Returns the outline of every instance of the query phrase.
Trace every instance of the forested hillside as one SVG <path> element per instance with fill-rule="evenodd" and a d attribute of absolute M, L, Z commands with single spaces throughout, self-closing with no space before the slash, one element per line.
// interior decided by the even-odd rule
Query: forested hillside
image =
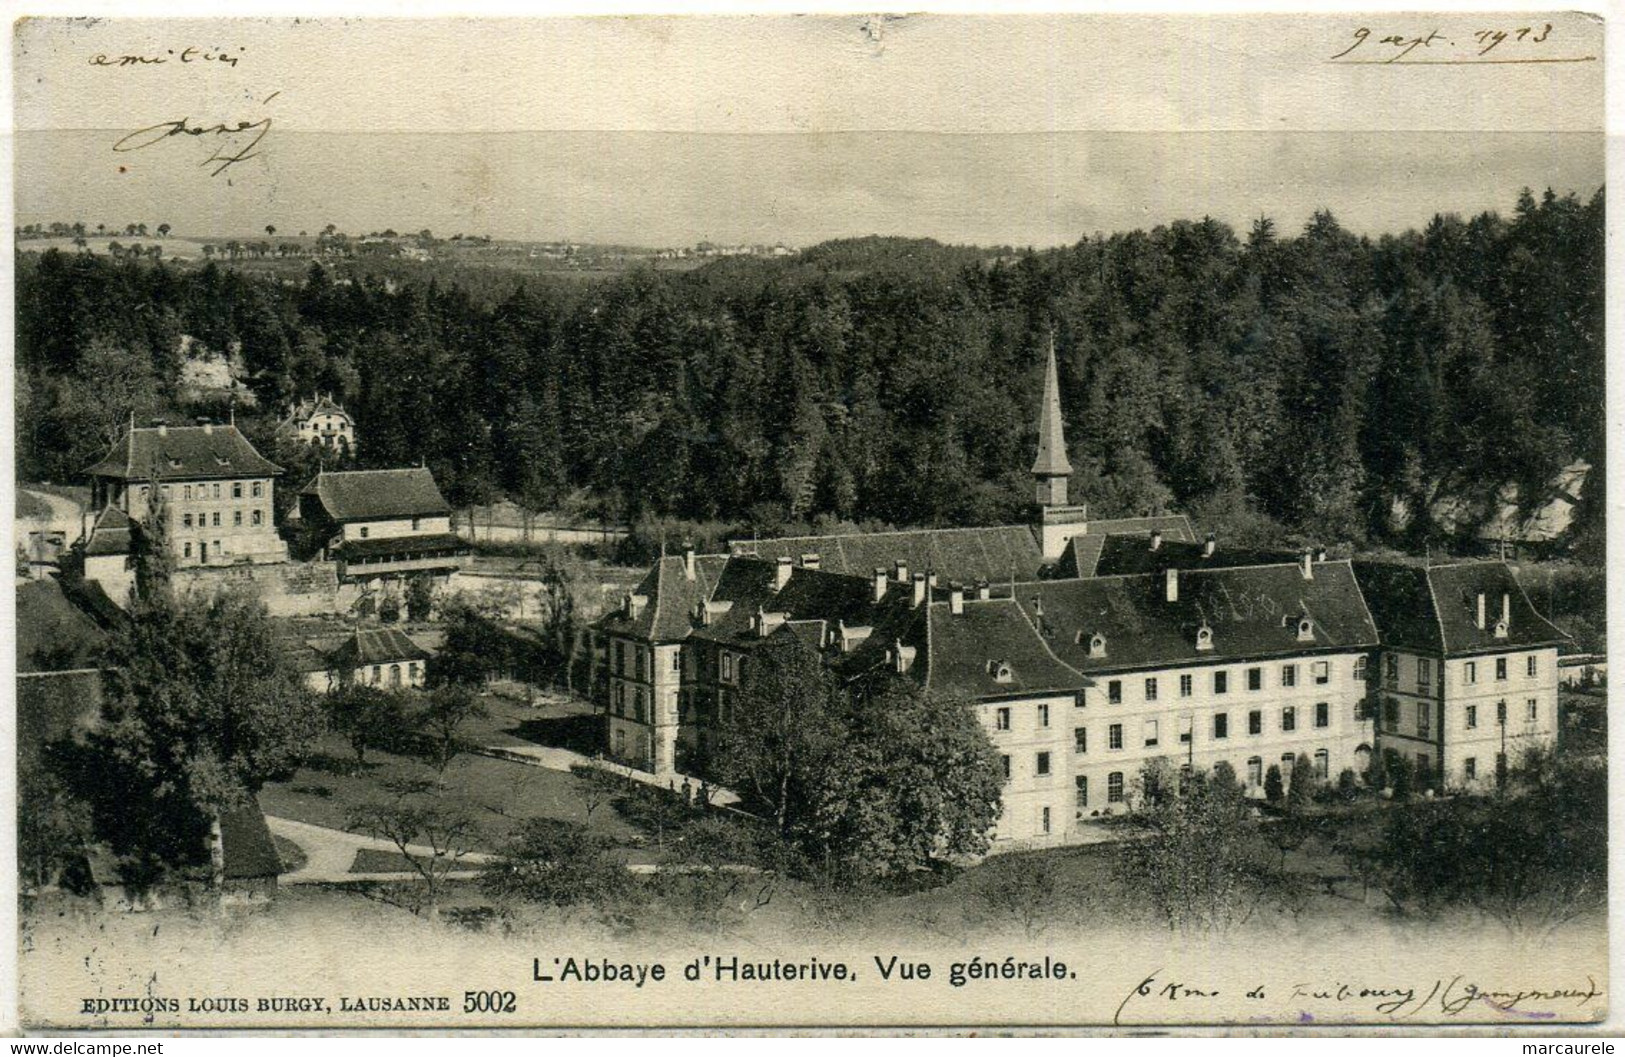
<path fill-rule="evenodd" d="M 479 284 L 389 280 L 314 266 L 302 283 L 246 278 L 216 263 L 196 268 L 68 254 L 21 255 L 18 267 L 18 474 L 66 481 L 92 462 L 127 419 L 219 411 L 184 404 L 178 383 L 183 334 L 221 351 L 239 344 L 262 418 L 238 409 L 239 423 L 266 437 L 270 411 L 314 390 L 331 391 L 357 414 L 363 463 L 388 466 L 426 460 L 459 505 L 504 494 L 534 510 L 584 495 L 607 516 L 721 519 L 773 529 L 834 519 L 929 525 L 991 523 L 1025 517 L 1043 348 L 1055 336 L 1077 495 L 1103 515 L 1185 509 L 1218 524 L 1260 523 L 1324 540 L 1415 543 L 1428 534 L 1427 501 L 1517 480 L 1528 497 L 1562 464 L 1581 456 L 1597 467 L 1587 506 L 1600 510 L 1603 451 L 1603 199 L 1523 195 L 1510 216 L 1438 217 L 1421 232 L 1357 238 L 1323 212 L 1294 235 L 1261 218 L 1244 236 L 1209 219 L 1084 240 L 1060 250 L 1018 253 L 876 238 L 826 244 L 782 260 L 728 260 L 684 274 L 637 271 L 603 281 L 519 285 L 494 275 Z"/>

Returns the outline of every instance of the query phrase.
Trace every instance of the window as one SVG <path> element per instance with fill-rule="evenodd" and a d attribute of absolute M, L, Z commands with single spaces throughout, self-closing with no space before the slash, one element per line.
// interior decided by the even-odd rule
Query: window
<path fill-rule="evenodd" d="M 996 730 L 1007 731 L 1011 729 L 1011 710 L 1007 707 L 1001 707 L 996 710 L 996 720 L 995 724 Z"/>
<path fill-rule="evenodd" d="M 259 481 L 252 482 L 251 492 L 252 498 L 262 498 L 264 490 L 264 483 Z"/>
<path fill-rule="evenodd" d="M 359 531 L 359 537 L 363 539 L 368 538 L 369 534 L 369 526 L 360 526 Z"/>
<path fill-rule="evenodd" d="M 1323 748 L 1314 752 L 1314 772 L 1317 778 L 1324 780 L 1329 777 L 1329 752 Z"/>
<path fill-rule="evenodd" d="M 212 498 L 217 499 L 221 497 L 221 485 L 215 482 L 212 486 Z"/>
<path fill-rule="evenodd" d="M 1086 692 L 1080 689 L 1075 696 L 1075 707 L 1080 708 L 1086 707 Z"/>
<path fill-rule="evenodd" d="M 1122 681 L 1114 679 L 1108 682 L 1108 701 L 1112 704 L 1120 704 L 1122 701 Z"/>
<path fill-rule="evenodd" d="M 415 515 L 411 520 L 411 532 L 417 532 L 421 530 L 421 518 Z"/>
<path fill-rule="evenodd" d="M 1039 704 L 1037 710 L 1038 722 L 1038 726 L 1042 728 L 1047 728 L 1050 724 L 1050 710 L 1048 704 Z"/>
<path fill-rule="evenodd" d="M 1282 709 L 1281 718 L 1281 730 L 1284 732 L 1293 732 L 1296 728 L 1297 710 L 1295 706 L 1288 706 Z"/>
<path fill-rule="evenodd" d="M 1040 752 L 1036 754 L 1035 767 L 1035 773 L 1039 776 L 1047 776 L 1051 773 L 1050 762 L 1051 757 L 1049 752 Z"/>
<path fill-rule="evenodd" d="M 253 526 L 261 526 L 263 523 L 263 511 L 257 509 L 252 512 L 251 522 Z"/>
<path fill-rule="evenodd" d="M 1320 685 L 1327 685 L 1330 681 L 1330 662 L 1326 661 L 1315 661 L 1312 666 L 1312 673 L 1315 684 Z"/>
<path fill-rule="evenodd" d="M 670 655 L 671 657 L 671 671 L 676 672 L 681 671 L 682 657 L 680 650 L 673 650 Z"/>
<path fill-rule="evenodd" d="M 1226 739 L 1228 735 L 1228 715 L 1225 713 L 1218 713 L 1213 716 L 1213 738 L 1216 740 Z"/>
<path fill-rule="evenodd" d="M 186 485 L 183 489 L 183 499 L 190 501 L 193 497 L 193 490 L 191 485 Z"/>
<path fill-rule="evenodd" d="M 1247 687 L 1249 691 L 1257 691 L 1262 689 L 1263 684 L 1262 669 L 1258 667 L 1247 668 Z"/>
<path fill-rule="evenodd" d="M 1385 657 L 1385 679 L 1391 685 L 1397 684 L 1399 676 L 1399 663 L 1397 655 L 1390 654 Z"/>
<path fill-rule="evenodd" d="M 1074 781 L 1075 783 L 1075 803 L 1078 808 L 1088 808 L 1088 781 L 1087 776 L 1076 776 Z"/>
<path fill-rule="evenodd" d="M 1158 680 L 1154 677 L 1144 679 L 1144 693 L 1146 702 L 1158 700 Z"/>
<path fill-rule="evenodd" d="M 1041 830 L 1043 834 L 1049 834 L 1051 831 L 1051 808 L 1045 805 L 1041 810 Z"/>
<path fill-rule="evenodd" d="M 1213 694 L 1218 695 L 1227 693 L 1228 685 L 1228 673 L 1225 671 L 1217 671 L 1213 673 Z"/>
<path fill-rule="evenodd" d="M 1527 722 L 1533 723 L 1537 721 L 1538 717 L 1538 703 L 1537 699 L 1531 698 L 1527 700 Z"/>
<path fill-rule="evenodd" d="M 1282 665 L 1281 674 L 1281 685 L 1285 688 L 1296 687 L 1297 666 L 1294 664 Z"/>
<path fill-rule="evenodd" d="M 1121 803 L 1124 798 L 1123 772 L 1111 772 L 1108 776 L 1108 801 L 1112 803 Z"/>
<path fill-rule="evenodd" d="M 1526 675 L 1530 678 L 1536 678 L 1538 670 L 1538 663 L 1537 656 L 1532 654 L 1526 658 Z"/>
<path fill-rule="evenodd" d="M 1507 703 L 1503 700 L 1498 702 L 1496 706 L 1497 726 L 1505 726 L 1507 719 Z"/>
<path fill-rule="evenodd" d="M 183 527 L 190 529 L 193 525 L 193 516 L 190 512 L 183 515 L 182 520 Z"/>
<path fill-rule="evenodd" d="M 192 542 L 185 542 L 183 545 L 183 557 L 190 558 L 192 555 Z"/>
<path fill-rule="evenodd" d="M 1507 677 L 1507 660 L 1504 656 L 1496 659 L 1496 681 L 1504 681 Z"/>
<path fill-rule="evenodd" d="M 390 673 L 389 680 L 391 686 L 397 686 L 401 685 L 402 677 L 402 670 L 400 664 L 394 664 L 390 666 Z"/>
<path fill-rule="evenodd" d="M 1280 763 L 1283 775 L 1290 783 L 1290 777 L 1295 765 L 1296 758 L 1296 754 L 1289 752 L 1282 755 Z"/>
<path fill-rule="evenodd" d="M 1476 762 L 1476 758 L 1472 757 L 1466 757 L 1463 763 L 1463 774 L 1465 779 L 1471 781 L 1476 779 L 1477 775 Z"/>
<path fill-rule="evenodd" d="M 1010 755 L 1001 755 L 1001 762 L 1003 777 L 1007 783 L 1011 777 L 1011 760 Z"/>
<path fill-rule="evenodd" d="M 408 669 L 409 678 L 415 682 L 419 675 L 420 667 L 418 662 L 409 662 Z"/>
<path fill-rule="evenodd" d="M 1189 697 L 1193 695 L 1193 677 L 1189 674 L 1180 675 L 1180 697 Z"/>
<path fill-rule="evenodd" d="M 1417 666 L 1417 685 L 1419 690 L 1426 691 L 1431 687 L 1431 661 L 1426 658 L 1419 658 Z"/>
<path fill-rule="evenodd" d="M 1419 702 L 1416 706 L 1416 724 L 1418 736 L 1426 738 L 1431 734 L 1431 708 L 1429 703 Z"/>
<path fill-rule="evenodd" d="M 733 658 L 730 653 L 723 652 L 721 655 L 721 677 L 724 682 L 730 682 L 734 679 Z"/>
<path fill-rule="evenodd" d="M 233 499 L 241 499 L 243 496 L 243 489 L 242 482 L 233 482 L 231 487 Z"/>
<path fill-rule="evenodd" d="M 1248 713 L 1248 731 L 1249 735 L 1258 735 L 1262 733 L 1262 710 L 1253 710 Z"/>
<path fill-rule="evenodd" d="M 1144 721 L 1143 731 L 1144 737 L 1144 743 L 1146 747 L 1155 747 L 1159 742 L 1159 725 L 1158 721 L 1153 719 Z"/>
<path fill-rule="evenodd" d="M 1319 702 L 1315 703 L 1314 724 L 1316 728 L 1324 728 L 1329 727 L 1329 718 L 1330 709 L 1329 702 Z"/>
<path fill-rule="evenodd" d="M 1464 685 L 1475 685 L 1477 681 L 1477 666 L 1475 661 L 1466 661 L 1463 667 L 1463 679 Z"/>
<path fill-rule="evenodd" d="M 1465 729 L 1476 729 L 1478 725 L 1478 711 L 1476 705 L 1470 705 L 1465 707 Z"/>
<path fill-rule="evenodd" d="M 1111 724 L 1108 729 L 1108 748 L 1112 750 L 1121 750 L 1123 747 L 1123 731 L 1122 724 Z"/>
<path fill-rule="evenodd" d="M 212 527 L 220 527 L 221 523 L 221 515 L 219 511 L 212 512 Z"/>
<path fill-rule="evenodd" d="M 1397 731 L 1399 720 L 1399 704 L 1396 698 L 1387 698 L 1384 703 L 1384 718 L 1389 731 Z"/>
<path fill-rule="evenodd" d="M 243 511 L 240 509 L 233 511 L 233 524 L 237 527 L 241 527 L 243 523 Z"/>
<path fill-rule="evenodd" d="M 1087 729 L 1083 727 L 1076 727 L 1074 730 L 1074 752 L 1077 754 L 1083 754 L 1087 752 Z"/>
<path fill-rule="evenodd" d="M 1360 655 L 1355 660 L 1353 671 L 1353 678 L 1357 681 L 1363 682 L 1367 679 L 1368 659 L 1366 655 Z"/>
<path fill-rule="evenodd" d="M 372 678 L 374 683 L 380 682 L 381 676 L 381 665 L 374 665 L 372 668 Z"/>
<path fill-rule="evenodd" d="M 1248 759 L 1247 764 L 1247 785 L 1251 788 L 1257 788 L 1262 784 L 1263 774 L 1262 757 L 1255 756 Z"/>
<path fill-rule="evenodd" d="M 1179 740 L 1181 744 L 1190 744 L 1193 739 L 1193 733 L 1194 719 L 1190 716 L 1184 716 L 1179 721 Z"/>

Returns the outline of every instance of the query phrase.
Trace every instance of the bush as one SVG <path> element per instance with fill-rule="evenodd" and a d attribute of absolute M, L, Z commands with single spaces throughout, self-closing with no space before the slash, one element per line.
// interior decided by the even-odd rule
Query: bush
<path fill-rule="evenodd" d="M 1345 801 L 1352 801 L 1358 797 L 1359 785 L 1355 771 L 1351 768 L 1345 768 L 1338 774 L 1337 785 L 1337 792 Z"/>
<path fill-rule="evenodd" d="M 1278 765 L 1272 763 L 1267 770 L 1264 784 L 1265 796 L 1268 802 L 1275 804 L 1280 803 L 1283 797 L 1283 779 L 1281 771 Z"/>

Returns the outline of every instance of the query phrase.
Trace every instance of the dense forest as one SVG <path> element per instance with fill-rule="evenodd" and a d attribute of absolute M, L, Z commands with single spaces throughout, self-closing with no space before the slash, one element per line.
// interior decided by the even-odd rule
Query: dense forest
<path fill-rule="evenodd" d="M 312 265 L 302 282 L 243 276 L 228 266 L 125 261 L 55 251 L 18 257 L 18 472 L 21 479 L 75 480 L 134 415 L 178 420 L 223 409 L 187 403 L 179 380 L 189 337 L 212 350 L 238 349 L 260 411 L 237 408 L 238 422 L 267 445 L 276 414 L 296 397 L 330 391 L 355 413 L 363 465 L 427 463 L 459 506 L 507 495 L 527 510 L 585 509 L 606 517 L 720 520 L 768 531 L 855 521 L 916 525 L 992 524 L 1026 517 L 1043 353 L 1052 336 L 1058 353 L 1075 494 L 1102 515 L 1187 510 L 1210 524 L 1256 526 L 1326 541 L 1416 544 L 1435 535 L 1428 503 L 1519 481 L 1526 497 L 1575 457 L 1595 465 L 1587 507 L 1600 512 L 1604 433 L 1604 210 L 1602 190 L 1590 199 L 1524 192 L 1510 215 L 1437 216 L 1422 232 L 1356 237 L 1323 211 L 1293 235 L 1260 218 L 1244 236 L 1210 218 L 1106 236 L 1047 251 L 983 250 L 880 238 L 825 243 L 790 258 L 724 260 L 684 274 L 638 270 L 602 280 L 519 281 L 513 276 L 391 278 Z"/>

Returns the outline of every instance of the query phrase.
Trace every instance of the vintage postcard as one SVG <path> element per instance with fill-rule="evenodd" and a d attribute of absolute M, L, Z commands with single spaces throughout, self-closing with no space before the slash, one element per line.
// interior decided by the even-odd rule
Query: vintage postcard
<path fill-rule="evenodd" d="M 15 740 L 19 1008 L 18 1030 L 728 1028 L 1582 1030 L 1608 1017 L 1604 19 L 1595 13 L 1438 13 L 222 19 L 25 18 L 13 24 Z"/>

